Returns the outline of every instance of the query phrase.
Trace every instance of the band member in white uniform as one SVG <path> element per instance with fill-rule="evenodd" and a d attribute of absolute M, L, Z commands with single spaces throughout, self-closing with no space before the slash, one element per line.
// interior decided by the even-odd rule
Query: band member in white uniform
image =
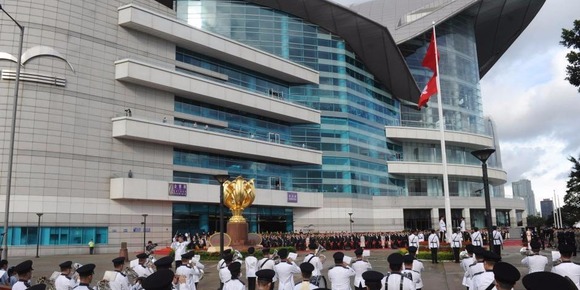
<path fill-rule="evenodd" d="M 260 270 L 264 270 L 268 269 L 270 270 L 274 270 L 275 262 L 272 258 L 270 254 L 270 249 L 268 248 L 263 248 L 262 250 L 264 258 L 260 259 L 258 262 L 258 269 Z M 270 290 L 274 290 L 275 284 L 278 279 L 275 274 L 274 275 L 270 284 L 269 282 L 270 288 L 271 286 Z"/>
<path fill-rule="evenodd" d="M 366 289 L 365 281 L 362 276 L 363 273 L 367 271 L 372 269 L 372 268 L 371 264 L 367 261 L 363 260 L 362 253 L 363 255 L 363 249 L 361 248 L 357 248 L 354 252 L 356 259 L 352 264 L 351 267 L 354 269 L 355 273 L 354 283 L 354 288 L 357 290 L 362 290 Z"/>
<path fill-rule="evenodd" d="M 416 259 L 416 253 L 418 249 L 417 247 L 409 247 L 408 250 L 408 255 L 409 255 L 413 256 L 414 260 L 413 261 L 413 270 L 417 271 L 421 274 L 424 270 L 425 269 L 423 263 L 420 261 Z"/>
<path fill-rule="evenodd" d="M 293 278 L 294 274 L 300 274 L 301 272 L 300 268 L 290 259 L 287 258 L 289 253 L 287 249 L 283 248 L 278 251 L 278 254 L 281 260 L 280 263 L 274 266 L 275 271 L 279 281 L 278 290 L 293 290 L 295 284 Z"/>
<path fill-rule="evenodd" d="M 474 264 L 475 260 L 473 256 L 473 252 L 474 248 L 473 245 L 469 244 L 467 246 L 466 244 L 467 257 L 461 260 L 461 264 L 460 264 L 464 272 L 464 276 L 462 280 L 462 285 L 468 287 L 469 287 L 471 282 L 471 278 L 469 275 L 469 270 L 470 266 Z"/>
<path fill-rule="evenodd" d="M 385 277 L 381 281 L 382 286 L 381 290 L 416 290 L 416 285 L 412 280 L 407 277 L 403 276 L 401 272 L 404 259 L 402 255 L 398 253 L 394 253 L 388 256 L 389 267 L 391 271 L 385 275 Z"/>
<path fill-rule="evenodd" d="M 258 264 L 257 266 L 258 261 L 256 257 L 254 256 L 255 248 L 253 247 L 249 247 L 248 250 L 248 255 L 244 258 L 245 265 L 246 277 L 248 282 L 247 286 L 248 290 L 255 290 L 256 277 L 255 273 L 257 270 Z"/>
<path fill-rule="evenodd" d="M 547 289 L 570 290 L 576 290 L 578 289 L 573 282 L 566 278 L 554 273 L 548 272 L 534 272 L 536 273 L 529 274 L 523 277 L 522 283 L 526 289 L 534 290 Z M 498 288 L 502 290 L 504 289 Z"/>
<path fill-rule="evenodd" d="M 412 256 L 408 255 L 403 255 L 404 261 L 404 265 L 403 269 L 402 274 L 412 280 L 415 284 L 416 289 L 422 289 L 423 285 L 421 274 L 420 272 L 412 270 L 413 260 L 414 260 Z"/>
<path fill-rule="evenodd" d="M 223 290 L 245 290 L 246 288 L 244 283 L 239 280 L 240 274 L 241 276 L 241 263 L 237 261 L 233 262 L 228 265 L 228 269 L 230 272 L 231 279 L 225 283 L 224 282 Z"/>
<path fill-rule="evenodd" d="M 31 260 L 27 260 L 15 266 L 15 271 L 18 275 L 18 282 L 15 283 L 12 287 L 13 290 L 25 290 L 31 286 L 30 284 L 30 280 L 32 276 L 32 270 L 33 270 L 32 266 L 33 262 Z"/>
<path fill-rule="evenodd" d="M 335 262 L 335 266 L 329 269 L 328 273 L 328 277 L 330 281 L 331 285 L 331 289 L 336 290 L 351 290 L 350 283 L 350 277 L 356 276 L 356 272 L 343 261 L 344 257 L 344 253 L 340 252 L 336 252 L 333 256 L 334 262 Z"/>
<path fill-rule="evenodd" d="M 197 289 L 198 284 L 201 279 L 203 272 L 205 268 L 205 265 L 200 262 L 200 257 L 198 258 L 195 257 L 195 254 L 194 256 L 191 260 L 192 267 L 194 270 L 193 281 Z"/>
<path fill-rule="evenodd" d="M 311 283 L 310 281 L 314 270 L 314 266 L 310 263 L 306 262 L 304 262 L 299 266 L 302 274 L 302 282 L 295 285 L 293 289 L 296 290 L 311 290 L 319 288 L 318 286 Z"/>
<path fill-rule="evenodd" d="M 109 284 L 111 288 L 111 290 L 130 290 L 130 285 L 128 279 L 125 274 L 122 273 L 123 269 L 124 269 L 125 257 L 118 257 L 112 260 L 114 267 L 115 272 L 117 272 L 117 276 L 116 274 L 114 281 L 110 281 Z"/>
<path fill-rule="evenodd" d="M 169 269 L 163 268 L 165 269 L 158 270 L 154 273 L 145 278 L 142 285 L 145 290 L 172 290 L 174 279 L 174 272 Z"/>
<path fill-rule="evenodd" d="M 231 253 L 231 249 L 227 249 L 223 251 L 222 256 L 222 257 L 218 262 L 216 266 L 216 268 L 218 272 L 223 268 L 227 268 L 227 265 L 224 259 L 224 257 Z"/>
<path fill-rule="evenodd" d="M 520 273 L 518 269 L 512 265 L 508 263 L 503 262 L 499 262 L 494 265 L 493 272 L 495 278 L 494 282 L 487 287 L 482 289 L 505 290 L 511 290 L 520 278 Z M 547 289 L 545 288 L 533 288 L 536 289 Z M 560 288 L 552 288 L 555 289 L 562 289 Z M 490 287 L 493 285 L 492 289 Z"/>
<path fill-rule="evenodd" d="M 553 267 L 551 272 L 558 274 L 565 277 L 569 277 L 576 286 L 580 289 L 580 265 L 575 264 L 571 260 L 572 254 L 574 250 L 574 246 L 565 244 L 559 246 L 559 251 L 561 255 L 560 261 L 554 263 L 557 264 Z"/>
<path fill-rule="evenodd" d="M 150 275 L 154 272 L 153 269 L 152 269 L 145 265 L 146 262 L 149 255 L 145 253 L 141 253 L 135 256 L 138 258 L 138 265 L 133 266 L 133 269 L 137 274 L 140 277 L 146 277 Z"/>
<path fill-rule="evenodd" d="M 525 257 L 520 262 L 528 267 L 528 274 L 537 272 L 541 272 L 545 270 L 545 267 L 548 263 L 548 258 L 544 256 L 540 255 L 540 251 L 541 245 L 536 239 L 531 242 L 532 253 L 534 254 Z"/>
<path fill-rule="evenodd" d="M 195 271 L 191 266 L 190 261 L 195 252 L 191 251 L 181 254 L 181 260 L 182 264 L 178 267 L 175 273 L 176 276 L 179 276 L 179 290 L 195 290 L 196 288 L 193 278 Z"/>
<path fill-rule="evenodd" d="M 89 286 L 92 281 L 94 273 L 95 265 L 96 264 L 85 264 L 77 269 L 76 271 L 79 275 L 80 282 L 79 285 L 74 288 L 74 290 L 94 290 Z"/>
<path fill-rule="evenodd" d="M 177 234 L 173 239 L 173 244 L 172 242 L 171 247 L 174 251 L 175 265 L 177 269 L 181 264 L 181 254 L 185 253 L 187 245 L 192 241 L 187 237 L 191 236 L 190 235 L 186 233 L 185 236 L 187 238 L 187 241 L 184 241 L 184 237 L 181 234 Z"/>
<path fill-rule="evenodd" d="M 321 257 L 317 257 L 314 253 L 317 248 L 318 250 L 318 246 L 316 242 L 317 241 L 311 240 L 311 241 L 309 245 L 309 249 L 312 251 L 304 257 L 304 262 L 308 262 L 312 264 L 314 266 L 314 270 L 312 274 L 312 276 L 318 278 L 317 280 L 319 280 L 322 274 L 321 272 L 323 268 L 323 263 L 320 258 Z"/>
<path fill-rule="evenodd" d="M 495 264 L 501 260 L 501 257 L 495 253 L 490 251 L 484 251 L 482 255 L 484 260 L 484 272 L 477 273 L 473 276 L 471 281 L 470 290 L 486 290 L 490 285 L 494 283 L 495 279 L 493 271 Z"/>
<path fill-rule="evenodd" d="M 362 275 L 362 277 L 366 286 L 366 289 L 371 290 L 379 290 L 383 287 L 382 286 L 381 282 L 384 276 L 383 274 L 377 271 L 373 271 L 371 270 L 364 272 Z"/>
<path fill-rule="evenodd" d="M 56 278 L 54 284 L 55 286 L 55 290 L 70 290 L 75 287 L 76 287 L 76 281 L 72 280 L 70 276 L 72 272 L 72 261 L 67 261 L 60 264 L 59 265 L 60 270 L 61 274 Z"/>
<path fill-rule="evenodd" d="M 270 269 L 261 269 L 263 270 L 258 270 L 256 273 L 257 280 L 256 282 L 256 286 L 257 290 L 269 290 L 271 287 L 273 283 L 273 279 L 276 274 L 274 270 Z"/>

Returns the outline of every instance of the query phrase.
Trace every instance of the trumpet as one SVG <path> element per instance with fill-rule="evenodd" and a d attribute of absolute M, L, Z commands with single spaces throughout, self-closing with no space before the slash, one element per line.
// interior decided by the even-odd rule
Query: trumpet
<path fill-rule="evenodd" d="M 243 261 L 243 256 L 238 250 L 234 250 L 234 256 L 233 254 L 234 260 Z"/>
<path fill-rule="evenodd" d="M 462 251 L 461 251 L 459 255 L 460 259 L 464 259 L 469 257 L 469 255 L 467 251 L 468 250 L 464 250 Z"/>
<path fill-rule="evenodd" d="M 279 264 L 280 262 L 280 258 L 278 254 L 278 250 L 276 249 L 271 255 L 271 259 L 274 260 L 275 264 Z"/>

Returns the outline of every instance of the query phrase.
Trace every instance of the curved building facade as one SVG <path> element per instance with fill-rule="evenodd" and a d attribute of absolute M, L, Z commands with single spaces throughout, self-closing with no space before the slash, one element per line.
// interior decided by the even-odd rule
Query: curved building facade
<path fill-rule="evenodd" d="M 22 70 L 7 239 L 10 255 L 32 254 L 39 240 L 42 254 L 82 253 L 91 238 L 97 243 L 97 252 L 117 252 L 121 241 L 138 250 L 145 239 L 167 244 L 175 232 L 213 232 L 219 229 L 219 187 L 214 175 L 254 177 L 257 191 L 255 204 L 244 212 L 251 231 L 296 231 L 305 228 L 321 231 L 347 231 L 350 226 L 348 213 L 352 213 L 355 231 L 383 231 L 433 227 L 443 209 L 437 103 L 432 100 L 427 109 L 417 111 L 412 107 L 429 74 L 420 66 L 430 35 L 430 25 L 418 25 L 437 15 L 441 68 L 452 213 L 455 220 L 464 215 L 472 226 L 482 226 L 484 206 L 480 164 L 469 152 L 485 147 L 497 147 L 497 141 L 482 111 L 479 81 L 484 72 L 480 47 L 482 7 L 492 1 L 450 1 L 451 5 L 420 15 L 413 12 L 432 1 L 414 1 L 419 7 L 408 7 L 403 33 L 371 14 L 365 15 L 366 8 L 383 1 L 373 1 L 348 8 L 324 0 L 280 1 L 235 0 L 119 1 L 7 1 L 2 7 L 26 27 L 24 50 L 27 57 Z M 19 33 L 10 20 L 1 17 L 0 43 L 3 99 L 0 123 L 4 136 L 9 136 Z M 504 197 L 503 186 L 507 179 L 498 154 L 489 161 L 493 214 L 498 225 L 516 226 L 525 212 L 522 201 Z M 0 200 L 6 202 L 5 176 L 10 148 L 6 140 L 1 146 L 2 184 Z M 525 25 L 531 21 L 537 10 L 530 9 Z M 498 47 L 506 47 L 501 35 L 496 35 Z M 533 4 L 541 1 L 504 1 Z"/>

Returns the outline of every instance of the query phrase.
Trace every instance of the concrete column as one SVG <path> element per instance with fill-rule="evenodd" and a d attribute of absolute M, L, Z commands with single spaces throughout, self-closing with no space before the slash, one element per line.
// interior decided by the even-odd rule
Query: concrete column
<path fill-rule="evenodd" d="M 464 208 L 462 211 L 462 216 L 465 218 L 466 230 L 471 230 L 471 221 L 470 212 L 470 208 Z"/>
<path fill-rule="evenodd" d="M 433 208 L 431 211 L 431 215 L 432 223 L 431 227 L 436 230 L 438 229 L 439 225 L 439 208 Z"/>
<path fill-rule="evenodd" d="M 516 209 L 511 209 L 509 213 L 510 221 L 510 228 L 517 228 L 517 222 L 516 213 Z"/>
<path fill-rule="evenodd" d="M 497 225 L 496 214 L 496 210 L 497 209 L 493 208 L 491 210 L 492 218 L 491 216 L 491 221 L 492 225 L 491 226 Z"/>

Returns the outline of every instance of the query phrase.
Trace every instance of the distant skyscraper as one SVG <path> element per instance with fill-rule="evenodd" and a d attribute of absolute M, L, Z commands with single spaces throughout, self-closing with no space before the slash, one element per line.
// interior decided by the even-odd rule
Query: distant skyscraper
<path fill-rule="evenodd" d="M 512 183 L 512 189 L 514 197 L 520 197 L 524 199 L 526 204 L 526 209 L 529 215 L 536 215 L 537 211 L 536 212 L 535 198 L 534 193 L 531 186 L 531 181 L 527 179 L 523 179 Z"/>
<path fill-rule="evenodd" d="M 544 219 L 545 218 L 552 216 L 554 207 L 553 206 L 553 201 L 550 199 L 545 199 L 540 202 L 541 210 L 541 215 Z"/>

